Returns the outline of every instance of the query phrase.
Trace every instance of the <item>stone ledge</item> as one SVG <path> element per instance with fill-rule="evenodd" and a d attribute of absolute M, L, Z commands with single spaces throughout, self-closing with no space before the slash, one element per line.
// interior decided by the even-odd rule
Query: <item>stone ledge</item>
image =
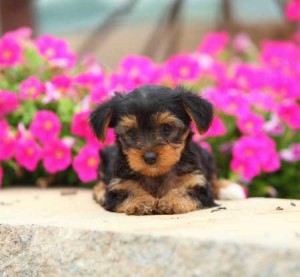
<path fill-rule="evenodd" d="M 62 194 L 62 189 L 37 190 L 33 189 L 9 189 L 0 191 L 0 276 L 158 276 L 285 276 L 299 276 L 300 268 L 299 258 L 300 254 L 300 200 L 264 199 L 254 198 L 241 201 L 221 202 L 227 209 L 214 212 L 210 209 L 182 215 L 156 216 L 148 216 L 140 217 L 106 212 L 91 200 L 91 190 L 77 190 L 75 194 Z"/>

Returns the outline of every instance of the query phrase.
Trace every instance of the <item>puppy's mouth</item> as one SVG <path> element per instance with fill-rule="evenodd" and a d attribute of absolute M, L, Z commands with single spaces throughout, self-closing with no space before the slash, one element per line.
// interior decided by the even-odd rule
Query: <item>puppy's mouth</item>
<path fill-rule="evenodd" d="M 173 166 L 179 161 L 183 147 L 176 145 L 165 145 L 159 146 L 153 149 L 145 151 L 137 149 L 132 148 L 127 151 L 127 157 L 130 168 L 138 173 L 148 177 L 155 177 L 163 175 L 171 171 Z"/>

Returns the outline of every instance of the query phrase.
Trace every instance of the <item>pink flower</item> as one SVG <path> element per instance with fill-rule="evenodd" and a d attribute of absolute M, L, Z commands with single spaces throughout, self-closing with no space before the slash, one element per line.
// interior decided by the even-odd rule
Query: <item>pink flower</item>
<path fill-rule="evenodd" d="M 39 37 L 36 41 L 36 45 L 41 55 L 54 65 L 54 66 L 66 68 L 72 68 L 76 62 L 76 58 L 75 54 L 71 52 L 65 40 L 55 38 L 49 35 L 44 35 Z"/>
<path fill-rule="evenodd" d="M 49 99 L 49 102 L 53 100 L 57 100 L 64 97 L 73 96 L 77 93 L 76 92 L 72 86 L 72 79 L 69 77 L 65 75 L 58 75 L 53 78 L 50 82 L 46 83 L 46 98 Z"/>
<path fill-rule="evenodd" d="M 95 137 L 93 132 L 90 127 L 89 120 L 89 116 L 91 112 L 92 111 L 83 111 L 76 114 L 75 113 L 73 120 L 72 119 L 71 133 L 80 137 L 82 137 L 88 139 L 92 137 Z"/>
<path fill-rule="evenodd" d="M 96 86 L 98 85 L 102 85 L 104 81 L 104 76 L 102 72 L 82 72 L 84 73 L 80 73 L 74 80 L 76 84 L 83 88 L 91 90 L 92 89 Z"/>
<path fill-rule="evenodd" d="M 105 100 L 109 97 L 109 95 L 107 87 L 103 84 L 99 85 L 96 85 L 91 91 L 91 95 L 90 95 L 92 103 L 93 102 L 98 104 Z"/>
<path fill-rule="evenodd" d="M 212 123 L 210 127 L 206 133 L 205 132 L 204 137 L 213 137 L 222 136 L 226 134 L 227 132 L 227 130 L 223 122 L 219 117 L 215 116 L 214 117 Z"/>
<path fill-rule="evenodd" d="M 0 67 L 11 67 L 17 64 L 21 61 L 22 57 L 22 48 L 16 40 L 11 38 L 12 37 L 4 37 L 0 42 Z"/>
<path fill-rule="evenodd" d="M 258 109 L 264 111 L 272 111 L 276 107 L 276 103 L 274 97 L 269 93 L 265 91 L 259 90 L 254 90 L 249 92 L 248 98 L 249 102 L 253 105 Z"/>
<path fill-rule="evenodd" d="M 281 159 L 287 162 L 291 162 L 289 163 L 295 162 L 300 160 L 300 143 L 296 143 L 292 144 L 287 148 L 280 151 L 280 155 Z"/>
<path fill-rule="evenodd" d="M 250 38 L 248 34 L 244 33 L 238 33 L 234 38 L 232 44 L 234 49 L 239 53 L 246 53 L 250 51 L 254 48 L 254 45 Z"/>
<path fill-rule="evenodd" d="M 300 106 L 296 103 L 292 101 L 284 101 L 278 105 L 277 111 L 278 115 L 282 121 L 283 121 L 292 129 L 300 129 Z"/>
<path fill-rule="evenodd" d="M 3 174 L 3 169 L 0 165 L 0 189 L 2 186 L 3 178 L 4 172 Z"/>
<path fill-rule="evenodd" d="M 6 38 L 15 39 L 13 40 L 20 41 L 25 40 L 30 38 L 32 34 L 32 29 L 28 27 L 21 27 L 12 31 L 6 32 L 3 37 Z"/>
<path fill-rule="evenodd" d="M 135 88 L 135 86 L 133 82 L 130 78 L 128 74 L 120 73 L 115 73 L 117 72 L 113 73 L 108 77 L 108 85 L 107 89 L 108 93 L 112 95 L 115 92 L 126 92 L 130 91 Z"/>
<path fill-rule="evenodd" d="M 237 121 L 237 125 L 240 131 L 244 134 L 258 134 L 262 132 L 264 121 L 263 117 L 251 112 L 245 114 L 243 114 L 239 117 Z"/>
<path fill-rule="evenodd" d="M 47 172 L 53 174 L 66 169 L 71 165 L 71 149 L 65 144 L 62 141 L 58 140 L 54 140 L 50 142 L 49 142 L 44 146 L 43 155 L 43 160 L 44 166 Z"/>
<path fill-rule="evenodd" d="M 0 161 L 7 160 L 11 159 L 13 157 L 15 149 L 16 141 L 15 142 L 15 137 L 9 131 L 0 136 Z"/>
<path fill-rule="evenodd" d="M 201 71 L 199 64 L 196 58 L 196 57 L 193 56 L 189 54 L 177 54 L 179 55 L 175 55 L 168 59 L 165 66 L 166 72 L 171 78 L 172 81 L 176 84 L 177 84 L 182 81 L 194 81 L 198 79 Z"/>
<path fill-rule="evenodd" d="M 300 1 L 298 0 L 293 0 L 289 2 L 288 2 L 285 8 L 285 14 L 288 20 L 293 21 L 298 21 L 300 18 Z"/>
<path fill-rule="evenodd" d="M 122 73 L 128 76 L 130 80 L 134 83 L 134 86 L 139 86 L 143 84 L 145 84 L 154 83 L 156 78 L 156 68 L 152 60 L 147 57 L 134 55 L 128 55 L 122 59 L 118 67 Z"/>
<path fill-rule="evenodd" d="M 32 76 L 27 79 L 21 82 L 20 85 L 20 99 L 24 100 L 31 99 L 36 100 L 39 96 L 41 94 L 44 92 L 45 88 L 44 84 L 38 78 L 34 76 Z"/>
<path fill-rule="evenodd" d="M 206 34 L 202 40 L 201 44 L 199 45 L 197 50 L 200 52 L 205 53 L 212 55 L 214 55 L 218 53 L 223 50 L 227 45 L 229 41 L 229 36 L 228 34 L 224 32 L 218 32 L 220 33 L 215 32 L 217 33 L 212 33 Z"/>
<path fill-rule="evenodd" d="M 279 136 L 283 134 L 285 129 L 278 116 L 278 115 L 273 113 L 271 116 L 270 120 L 265 123 L 263 127 L 264 131 L 268 134 L 272 136 Z"/>
<path fill-rule="evenodd" d="M 41 110 L 37 112 L 36 112 L 35 116 L 32 122 L 31 123 L 29 128 L 32 134 L 43 143 L 44 143 L 48 142 L 57 138 L 61 130 L 61 124 L 58 117 L 54 112 L 46 110 Z"/>
<path fill-rule="evenodd" d="M 247 180 L 250 180 L 256 176 L 260 174 L 261 171 L 266 172 L 274 172 L 280 168 L 280 162 L 278 153 L 276 151 L 276 145 L 274 141 L 270 138 L 265 135 L 257 135 L 255 136 L 243 136 L 237 141 L 233 147 L 233 158 L 230 165 L 231 169 L 238 173 Z"/>
<path fill-rule="evenodd" d="M 0 89 L 0 118 L 5 115 L 12 112 L 18 108 L 19 104 L 18 99 L 16 93 L 15 93 L 8 91 L 1 91 Z"/>
<path fill-rule="evenodd" d="M 81 149 L 78 155 L 74 158 L 73 165 L 74 170 L 76 171 L 81 181 L 86 182 L 90 182 L 95 180 L 98 178 L 98 174 L 99 164 L 100 163 L 98 149 L 90 145 L 87 145 Z"/>
<path fill-rule="evenodd" d="M 15 156 L 16 160 L 18 163 L 29 171 L 34 171 L 37 167 L 38 162 L 41 158 L 41 154 L 42 154 L 40 147 L 38 145 L 34 140 L 30 139 L 22 139 L 22 138 L 17 141 L 16 145 Z"/>
<path fill-rule="evenodd" d="M 9 129 L 9 126 L 6 120 L 4 119 L 0 119 L 0 137 L 4 136 L 8 133 Z"/>

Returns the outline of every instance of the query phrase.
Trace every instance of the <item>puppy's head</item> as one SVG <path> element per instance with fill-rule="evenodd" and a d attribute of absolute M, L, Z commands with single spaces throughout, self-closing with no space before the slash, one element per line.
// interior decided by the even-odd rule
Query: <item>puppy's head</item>
<path fill-rule="evenodd" d="M 125 155 L 132 170 L 148 177 L 154 177 L 163 175 L 170 171 L 173 166 L 179 161 L 189 133 L 190 122 L 194 121 L 198 131 L 202 133 L 208 129 L 212 120 L 213 113 L 211 104 L 202 98 L 183 88 L 179 88 L 173 89 L 161 86 L 143 86 L 127 94 L 116 94 L 111 100 L 100 105 L 91 115 L 90 119 L 91 125 L 96 135 L 104 142 L 108 126 L 114 128 L 116 134 Z"/>

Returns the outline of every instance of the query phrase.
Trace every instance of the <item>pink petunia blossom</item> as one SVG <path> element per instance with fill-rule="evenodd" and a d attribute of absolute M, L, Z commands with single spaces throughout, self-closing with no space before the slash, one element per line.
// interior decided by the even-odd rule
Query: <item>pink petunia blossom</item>
<path fill-rule="evenodd" d="M 237 125 L 240 131 L 244 134 L 258 134 L 262 132 L 264 123 L 264 120 L 261 116 L 251 112 L 244 114 L 242 114 L 237 120 Z"/>
<path fill-rule="evenodd" d="M 14 135 L 9 131 L 0 136 L 0 161 L 8 160 L 12 158 L 14 154 L 15 150 L 16 141 Z"/>
<path fill-rule="evenodd" d="M 49 35 L 44 35 L 39 37 L 36 41 L 36 45 L 38 49 L 40 54 L 51 63 L 55 66 L 65 68 L 72 68 L 74 65 L 76 61 L 76 55 L 70 51 L 66 41 L 62 39 L 55 38 Z"/>
<path fill-rule="evenodd" d="M 86 182 L 90 182 L 96 180 L 98 177 L 98 172 L 99 162 L 100 164 L 98 149 L 90 145 L 87 145 L 81 149 L 78 155 L 74 158 L 73 163 L 73 167 L 75 171 L 76 171 L 81 181 Z"/>
<path fill-rule="evenodd" d="M 157 75 L 156 74 L 156 67 L 152 60 L 150 58 L 142 56 L 134 55 L 128 55 L 122 59 L 118 67 L 121 73 L 125 74 L 131 80 L 135 87 L 145 84 L 155 83 Z"/>
<path fill-rule="evenodd" d="M 3 169 L 0 165 L 0 189 L 2 187 L 3 179 L 4 171 L 3 173 Z"/>
<path fill-rule="evenodd" d="M 53 174 L 66 169 L 70 166 L 72 161 L 71 158 L 71 150 L 66 144 L 59 140 L 52 140 L 45 145 L 42 153 L 43 161 L 44 166 L 47 172 Z"/>
<path fill-rule="evenodd" d="M 22 138 L 18 140 L 16 144 L 15 155 L 16 160 L 20 166 L 21 165 L 29 171 L 34 171 L 37 167 L 37 165 L 41 157 L 42 152 L 41 149 L 35 141 L 31 139 L 22 139 Z"/>
<path fill-rule="evenodd" d="M 173 81 L 175 85 L 176 84 L 180 83 L 182 81 L 194 81 L 198 79 L 200 75 L 201 71 L 200 66 L 195 56 L 193 56 L 189 54 L 179 54 L 177 55 L 171 56 L 167 61 L 165 65 L 166 74 L 171 77 L 171 81 Z"/>
<path fill-rule="evenodd" d="M 109 98 L 109 92 L 107 86 L 106 86 L 103 84 L 99 85 L 96 85 L 91 91 L 90 97 L 92 102 L 97 104 L 101 103 L 107 99 Z"/>
<path fill-rule="evenodd" d="M 292 129 L 300 129 L 300 105 L 292 101 L 285 101 L 279 104 L 277 110 L 277 113 L 280 119 L 284 122 Z"/>
<path fill-rule="evenodd" d="M 271 116 L 270 120 L 268 121 L 264 124 L 263 129 L 266 133 L 272 136 L 279 136 L 283 134 L 285 129 L 285 128 L 279 118 L 277 114 L 273 113 Z"/>
<path fill-rule="evenodd" d="M 8 133 L 9 129 L 9 126 L 7 121 L 5 120 L 7 119 L 1 119 L 0 117 L 0 137 L 4 136 Z"/>
<path fill-rule="evenodd" d="M 11 67 L 21 62 L 22 58 L 22 48 L 16 40 L 10 37 L 5 37 L 0 40 L 0 67 Z"/>
<path fill-rule="evenodd" d="M 254 47 L 255 47 L 248 34 L 241 32 L 243 33 L 238 33 L 234 38 L 232 42 L 232 45 L 235 51 L 239 53 L 247 53 L 254 49 Z"/>
<path fill-rule="evenodd" d="M 16 110 L 17 109 L 19 105 L 18 98 L 16 94 L 16 93 L 8 91 L 0 90 L 0 118 L 7 114 L 8 114 Z"/>
<path fill-rule="evenodd" d="M 35 116 L 33 120 L 30 125 L 29 129 L 34 136 L 35 137 L 40 140 L 40 142 L 44 144 L 48 142 L 57 138 L 61 130 L 61 124 L 58 117 L 54 112 L 46 110 L 41 110 L 37 112 L 36 112 Z"/>
<path fill-rule="evenodd" d="M 227 130 L 223 122 L 219 117 L 215 116 L 214 117 L 212 123 L 209 129 L 208 130 L 204 135 L 204 137 L 216 137 L 225 135 L 227 132 Z"/>
<path fill-rule="evenodd" d="M 104 81 L 104 76 L 103 72 L 83 72 L 76 76 L 74 80 L 75 84 L 83 88 L 91 90 L 92 89 L 97 86 L 102 85 Z"/>
<path fill-rule="evenodd" d="M 43 83 L 37 77 L 33 76 L 30 77 L 20 83 L 20 99 L 24 100 L 31 99 L 35 100 L 45 91 L 45 87 Z"/>
<path fill-rule="evenodd" d="M 72 122 L 71 131 L 71 133 L 80 137 L 87 138 L 85 139 L 90 139 L 93 137 L 95 137 L 93 132 L 90 126 L 89 122 L 89 118 L 91 111 L 87 110 L 89 111 L 85 111 L 79 112 L 78 113 L 74 115 Z"/>
<path fill-rule="evenodd" d="M 218 54 L 221 51 L 226 47 L 229 42 L 229 36 L 227 33 L 223 32 L 218 32 L 214 33 L 210 33 L 206 34 L 202 40 L 200 45 L 198 47 L 197 51 L 201 52 L 202 53 L 206 53 L 212 55 Z"/>
<path fill-rule="evenodd" d="M 122 93 L 124 92 L 128 92 L 134 89 L 136 87 L 135 86 L 134 82 L 130 78 L 128 74 L 114 72 L 110 75 L 108 77 L 107 91 L 109 96 L 113 95 L 114 92 L 118 92 Z"/>
<path fill-rule="evenodd" d="M 291 163 L 298 161 L 300 161 L 300 143 L 293 143 L 287 148 L 280 151 L 280 158 L 285 161 Z"/>
<path fill-rule="evenodd" d="M 291 21 L 296 21 L 300 20 L 300 1 L 298 0 L 293 0 L 289 2 L 288 2 L 285 8 L 285 14 L 287 19 Z"/>
<path fill-rule="evenodd" d="M 236 172 L 246 179 L 250 180 L 261 173 L 259 172 L 274 172 L 280 168 L 280 161 L 278 153 L 276 151 L 276 145 L 274 141 L 270 138 L 265 135 L 258 135 L 256 136 L 243 136 L 234 144 L 232 153 L 233 155 L 230 166 L 232 170 Z"/>
<path fill-rule="evenodd" d="M 20 27 L 20 28 L 10 31 L 6 32 L 3 37 L 3 38 L 7 38 L 14 39 L 14 40 L 22 42 L 22 41 L 30 38 L 32 34 L 32 29 L 28 27 Z"/>

